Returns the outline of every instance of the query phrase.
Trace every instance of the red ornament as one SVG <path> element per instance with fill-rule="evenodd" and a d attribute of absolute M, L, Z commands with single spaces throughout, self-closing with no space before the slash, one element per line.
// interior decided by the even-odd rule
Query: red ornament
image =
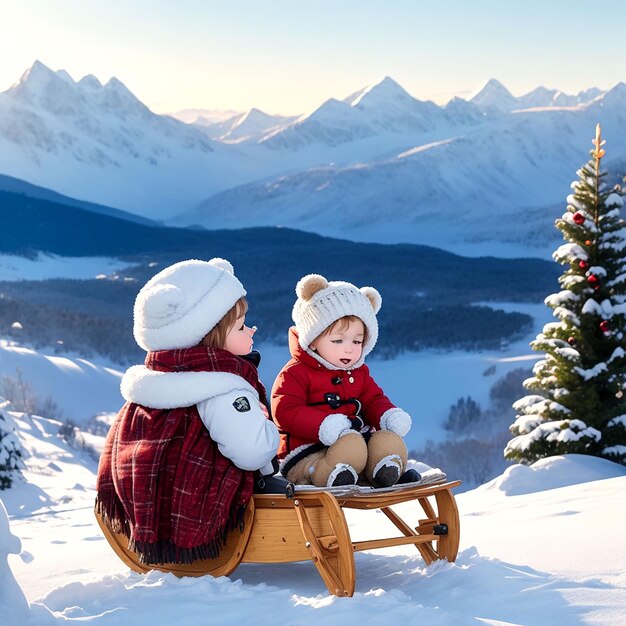
<path fill-rule="evenodd" d="M 568 344 L 573 346 L 575 343 L 575 338 L 570 336 L 567 340 L 567 342 Z"/>
<path fill-rule="evenodd" d="M 590 240 L 586 240 L 585 243 L 585 245 L 589 246 L 592 245 L 592 241 Z"/>
<path fill-rule="evenodd" d="M 576 224 L 581 225 L 585 222 L 585 217 L 578 211 L 573 214 L 573 220 Z"/>
<path fill-rule="evenodd" d="M 580 261 L 579 262 L 579 267 L 582 269 L 586 269 L 589 267 L 589 263 L 587 261 L 583 260 L 582 260 Z"/>
<path fill-rule="evenodd" d="M 599 325 L 600 329 L 603 333 L 605 333 L 609 332 L 610 328 L 610 325 L 608 321 L 606 320 L 602 320 Z"/>
<path fill-rule="evenodd" d="M 597 276 L 593 274 L 592 274 L 587 277 L 588 282 L 592 285 L 596 285 L 597 284 L 599 280 Z"/>
<path fill-rule="evenodd" d="M 595 284 L 593 287 L 596 291 L 600 289 L 600 284 Z"/>

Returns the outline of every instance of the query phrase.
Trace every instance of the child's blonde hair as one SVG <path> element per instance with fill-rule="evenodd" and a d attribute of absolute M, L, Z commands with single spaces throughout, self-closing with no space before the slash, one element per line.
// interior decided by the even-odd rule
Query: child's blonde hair
<path fill-rule="evenodd" d="M 359 321 L 363 324 L 364 332 L 363 342 L 364 344 L 369 340 L 369 336 L 367 327 L 361 318 L 353 315 L 347 315 L 338 319 L 327 327 L 314 341 L 331 333 L 337 330 L 337 332 L 342 332 L 346 330 L 351 322 Z"/>
<path fill-rule="evenodd" d="M 249 307 L 244 296 L 237 301 L 212 330 L 203 337 L 201 344 L 210 348 L 224 348 L 226 337 L 233 326 L 238 319 L 246 314 Z"/>

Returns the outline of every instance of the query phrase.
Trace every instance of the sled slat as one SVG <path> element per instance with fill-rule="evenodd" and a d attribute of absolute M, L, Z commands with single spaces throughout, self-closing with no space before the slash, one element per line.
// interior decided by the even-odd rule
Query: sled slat
<path fill-rule="evenodd" d="M 425 513 L 428 517 L 435 520 L 437 516 L 432 506 L 427 498 L 419 498 L 420 505 L 421 505 Z"/>
<path fill-rule="evenodd" d="M 381 493 L 374 490 L 370 493 L 358 495 L 346 496 L 337 496 L 336 498 L 341 507 L 356 509 L 376 509 L 428 497 L 442 490 L 448 490 L 460 485 L 461 481 L 454 481 L 452 482 L 444 483 L 427 486 L 417 486 L 395 491 L 383 492 Z M 297 497 L 301 497 L 300 493 Z M 430 517 L 429 513 L 426 514 Z"/>
<path fill-rule="evenodd" d="M 436 520 L 431 526 L 424 528 L 418 527 L 415 532 L 395 511 L 388 507 L 384 507 L 380 509 L 400 531 L 407 537 L 414 537 L 432 534 L 432 528 Z M 423 541 L 415 542 L 416 547 L 427 565 L 433 562 L 438 558 L 428 541 Z M 420 527 L 422 521 L 420 519 Z"/>
<path fill-rule="evenodd" d="M 398 537 L 353 542 L 353 549 L 355 552 L 374 549 L 398 546 L 400 545 L 415 544 L 417 548 L 421 543 L 431 542 L 437 538 L 433 535 L 416 535 L 412 536 Z"/>

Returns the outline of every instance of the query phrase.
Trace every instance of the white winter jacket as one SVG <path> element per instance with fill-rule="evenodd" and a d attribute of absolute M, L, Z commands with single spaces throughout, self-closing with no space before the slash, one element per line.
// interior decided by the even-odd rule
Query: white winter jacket
<path fill-rule="evenodd" d="M 260 469 L 263 474 L 272 474 L 271 461 L 276 454 L 279 442 L 279 434 L 273 422 L 266 418 L 260 406 L 258 392 L 242 377 L 227 372 L 156 372 L 140 364 L 128 369 L 121 380 L 121 393 L 125 400 L 156 409 L 168 409 L 196 405 L 200 416 L 221 453 L 241 469 L 250 471 Z"/>

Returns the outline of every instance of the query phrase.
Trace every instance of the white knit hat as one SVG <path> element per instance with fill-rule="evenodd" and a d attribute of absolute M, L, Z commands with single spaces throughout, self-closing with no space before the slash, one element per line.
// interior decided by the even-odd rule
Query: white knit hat
<path fill-rule="evenodd" d="M 378 337 L 378 326 L 376 315 L 381 308 L 382 300 L 380 293 L 372 287 L 358 288 L 351 283 L 339 281 L 330 281 L 318 274 L 309 274 L 300 279 L 296 286 L 297 300 L 293 308 L 292 317 L 298 331 L 299 343 L 304 350 L 320 360 L 317 355 L 309 349 L 309 345 L 327 328 L 336 321 L 345 316 L 352 315 L 362 320 L 367 329 L 367 340 L 364 344 L 361 358 L 356 366 L 360 365 L 365 357 L 373 349 Z"/>
<path fill-rule="evenodd" d="M 215 258 L 207 262 L 195 259 L 180 262 L 165 268 L 146 283 L 137 296 L 134 307 L 134 335 L 138 344 L 147 351 L 185 348 L 197 345 L 208 332 L 213 329 L 224 316 L 246 292 L 239 280 L 235 277 L 232 265 L 224 259 Z"/>

